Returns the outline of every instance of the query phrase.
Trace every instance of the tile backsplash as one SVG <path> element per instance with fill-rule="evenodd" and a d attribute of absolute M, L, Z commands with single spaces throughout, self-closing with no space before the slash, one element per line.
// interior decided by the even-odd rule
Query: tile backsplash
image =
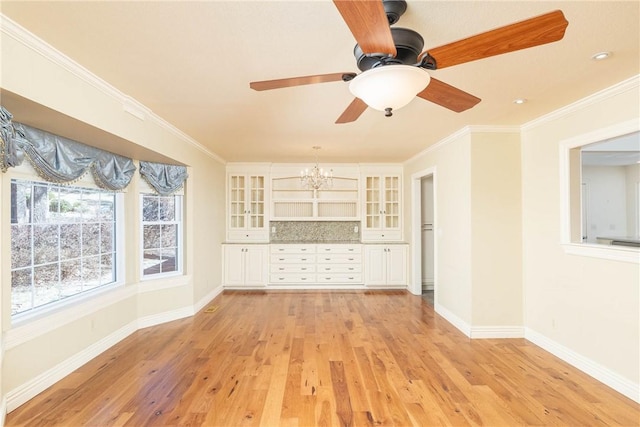
<path fill-rule="evenodd" d="M 361 221 L 270 221 L 270 239 L 271 243 L 342 243 L 355 243 L 360 242 L 361 235 L 360 232 Z"/>

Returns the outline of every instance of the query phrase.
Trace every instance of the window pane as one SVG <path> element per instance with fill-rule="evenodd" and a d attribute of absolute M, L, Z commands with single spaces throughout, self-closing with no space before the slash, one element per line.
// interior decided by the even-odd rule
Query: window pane
<path fill-rule="evenodd" d="M 11 268 L 13 269 L 31 265 L 31 225 L 13 225 L 11 228 Z"/>
<path fill-rule="evenodd" d="M 100 231 L 101 245 L 101 253 L 109 253 L 115 250 L 114 246 L 113 225 L 110 223 L 103 223 L 100 225 L 101 233 Z"/>
<path fill-rule="evenodd" d="M 165 248 L 166 247 L 176 247 L 178 239 L 177 234 L 177 225 L 161 225 L 161 236 L 162 238 L 161 247 Z"/>
<path fill-rule="evenodd" d="M 143 249 L 152 249 L 160 247 L 160 235 L 161 225 L 145 225 L 143 228 L 144 239 L 143 244 Z"/>
<path fill-rule="evenodd" d="M 160 252 L 162 257 L 161 270 L 163 272 L 168 272 L 177 271 L 176 262 L 177 249 L 164 249 Z"/>
<path fill-rule="evenodd" d="M 158 197 L 144 196 L 143 199 L 143 221 L 147 222 L 148 221 L 157 221 L 159 217 L 158 214 Z"/>
<path fill-rule="evenodd" d="M 144 275 L 156 274 L 161 272 L 160 267 L 161 260 L 160 255 L 160 250 L 145 250 L 143 254 L 143 269 Z"/>
<path fill-rule="evenodd" d="M 71 261 L 63 262 L 60 264 L 61 284 L 61 293 L 64 298 L 82 292 L 82 261 L 78 259 Z"/>
<path fill-rule="evenodd" d="M 32 196 L 31 193 L 31 185 L 21 182 L 14 182 L 11 183 L 11 223 L 20 223 L 22 224 L 30 222 L 31 211 L 31 207 L 30 205 Z"/>
<path fill-rule="evenodd" d="M 82 228 L 80 224 L 74 224 L 62 224 L 60 227 L 60 255 L 62 260 L 66 259 L 77 258 L 81 256 L 81 242 L 80 237 Z"/>
<path fill-rule="evenodd" d="M 112 254 L 101 255 L 101 283 L 104 284 L 114 282 L 116 275 L 114 260 L 114 255 Z"/>
<path fill-rule="evenodd" d="M 32 308 L 32 281 L 31 268 L 12 271 L 12 286 L 11 290 L 12 310 L 12 314 L 28 310 Z"/>
<path fill-rule="evenodd" d="M 99 221 L 100 203 L 100 194 L 96 192 L 86 191 L 82 195 L 82 217 L 84 221 L 89 222 L 94 222 Z"/>
<path fill-rule="evenodd" d="M 175 220 L 175 204 L 173 196 L 170 198 L 164 197 L 159 199 L 159 217 L 160 221 L 171 221 Z"/>
<path fill-rule="evenodd" d="M 91 257 L 87 257 L 83 258 L 82 268 L 82 272 L 83 284 L 85 290 L 94 288 L 100 285 L 100 278 L 101 274 L 100 267 L 100 257 L 96 256 Z"/>
<path fill-rule="evenodd" d="M 110 222 L 114 220 L 115 216 L 115 200 L 113 195 L 107 195 L 103 194 L 100 203 L 99 217 L 101 221 Z"/>
<path fill-rule="evenodd" d="M 91 255 L 95 255 L 99 254 L 100 246 L 100 225 L 96 223 L 86 223 L 82 225 L 82 252 L 83 256 Z"/>
<path fill-rule="evenodd" d="M 59 256 L 58 245 L 58 225 L 34 225 L 34 243 L 33 247 L 34 251 L 34 265 L 57 261 Z"/>
<path fill-rule="evenodd" d="M 58 263 L 34 267 L 34 308 L 57 300 L 61 298 L 58 286 L 59 282 L 58 269 Z"/>

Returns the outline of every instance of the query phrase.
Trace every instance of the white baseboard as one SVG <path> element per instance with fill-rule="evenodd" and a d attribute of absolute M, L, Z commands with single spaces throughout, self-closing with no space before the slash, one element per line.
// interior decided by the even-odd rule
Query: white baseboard
<path fill-rule="evenodd" d="M 6 397 L 5 395 L 0 402 L 0 427 L 4 427 L 7 411 L 7 402 Z"/>
<path fill-rule="evenodd" d="M 216 297 L 221 294 L 224 289 L 223 286 L 219 286 L 210 292 L 202 298 L 197 302 L 196 303 L 194 307 L 194 313 L 196 313 L 200 311 L 201 310 Z"/>
<path fill-rule="evenodd" d="M 443 317 L 446 320 L 458 329 L 468 337 L 471 337 L 471 328 L 469 324 L 464 321 L 447 309 L 441 305 L 436 303 L 434 308 L 436 313 Z"/>
<path fill-rule="evenodd" d="M 580 354 L 535 331 L 526 327 L 524 337 L 528 340 L 587 374 L 611 388 L 636 402 L 640 403 L 640 384 L 632 381 Z"/>
<path fill-rule="evenodd" d="M 4 413 L 12 411 L 63 378 L 122 340 L 132 333 L 136 331 L 136 322 L 131 322 L 76 354 L 34 378 L 12 390 L 8 391 L 6 395 L 6 410 Z"/>
<path fill-rule="evenodd" d="M 473 339 L 489 339 L 494 338 L 498 339 L 503 338 L 524 338 L 524 326 L 482 326 L 474 327 L 476 326 L 472 327 L 470 337 Z"/>
<path fill-rule="evenodd" d="M 144 317 L 137 319 L 137 329 L 141 329 L 145 328 L 180 319 L 191 316 L 194 314 L 193 306 L 189 306 L 181 308 Z"/>

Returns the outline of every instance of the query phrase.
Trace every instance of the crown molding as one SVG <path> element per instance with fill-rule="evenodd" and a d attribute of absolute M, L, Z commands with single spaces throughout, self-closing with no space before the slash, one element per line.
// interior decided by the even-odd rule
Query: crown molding
<path fill-rule="evenodd" d="M 102 93 L 112 98 L 122 105 L 122 110 L 143 121 L 148 119 L 155 124 L 222 164 L 226 164 L 225 160 L 156 114 L 150 109 L 138 101 L 122 92 L 58 50 L 33 34 L 0 12 L 0 32 L 12 38 L 38 54 L 89 84 Z"/>
<path fill-rule="evenodd" d="M 544 124 L 558 119 L 603 101 L 607 99 L 632 90 L 637 90 L 640 86 L 640 75 L 635 75 L 614 85 L 560 108 L 526 123 L 521 126 L 521 131 L 526 131 Z"/>
<path fill-rule="evenodd" d="M 479 125 L 467 125 L 437 142 L 431 145 L 402 163 L 405 165 L 429 153 L 433 152 L 462 137 L 470 135 L 474 133 L 519 133 L 521 130 L 520 126 L 509 126 Z"/>

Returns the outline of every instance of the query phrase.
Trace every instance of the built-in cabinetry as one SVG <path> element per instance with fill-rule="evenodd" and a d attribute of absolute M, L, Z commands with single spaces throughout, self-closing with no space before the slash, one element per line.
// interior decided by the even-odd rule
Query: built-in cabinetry
<path fill-rule="evenodd" d="M 376 168 L 362 168 L 361 180 L 362 206 L 363 211 L 362 222 L 362 241 L 402 241 L 401 214 L 401 169 L 397 167 L 387 167 L 381 166 Z"/>
<path fill-rule="evenodd" d="M 242 168 L 238 165 L 228 169 L 227 180 L 227 240 L 231 242 L 268 242 L 269 238 L 268 230 L 269 216 L 268 208 L 270 191 L 268 170 L 254 166 Z"/>
<path fill-rule="evenodd" d="M 364 281 L 367 286 L 381 286 L 385 287 L 398 286 L 406 286 L 407 282 L 407 244 L 366 244 L 364 247 L 364 260 L 365 270 Z"/>
<path fill-rule="evenodd" d="M 223 285 L 230 288 L 263 287 L 267 284 L 268 278 L 268 267 L 269 245 L 253 244 L 223 244 Z"/>
<path fill-rule="evenodd" d="M 271 201 L 272 205 L 271 216 L 272 220 L 357 220 L 359 216 L 358 176 L 340 175 L 340 169 L 333 172 L 333 177 L 329 185 L 318 190 L 303 186 L 299 175 L 300 170 L 289 166 L 274 167 L 271 182 Z"/>
<path fill-rule="evenodd" d="M 358 244 L 272 244 L 271 248 L 270 269 L 270 285 L 340 285 L 363 284 L 362 267 L 362 246 Z"/>

